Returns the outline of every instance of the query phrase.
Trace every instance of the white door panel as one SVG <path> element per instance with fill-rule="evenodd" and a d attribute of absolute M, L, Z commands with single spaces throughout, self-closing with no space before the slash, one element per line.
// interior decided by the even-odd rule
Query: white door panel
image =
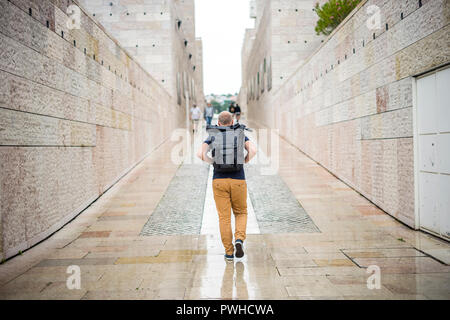
<path fill-rule="evenodd" d="M 420 218 L 421 226 L 427 229 L 432 231 L 439 232 L 439 208 L 438 201 L 439 197 L 437 193 L 439 180 L 439 175 L 430 173 L 420 173 L 420 184 L 419 188 L 420 192 Z"/>
<path fill-rule="evenodd" d="M 433 75 L 417 80 L 417 93 L 418 113 L 419 115 L 418 120 L 419 130 L 419 134 L 436 133 L 437 128 L 436 105 L 436 88 L 435 73 Z"/>
<path fill-rule="evenodd" d="M 420 142 L 419 142 L 421 150 L 420 155 L 420 161 L 419 165 L 421 171 L 432 172 L 437 172 L 436 153 L 437 135 L 424 135 L 419 137 Z"/>
<path fill-rule="evenodd" d="M 438 200 L 439 206 L 439 213 L 440 219 L 439 223 L 440 227 L 440 233 L 445 236 L 450 238 L 450 197 L 449 193 L 450 189 L 450 175 L 439 175 L 439 202 Z"/>
<path fill-rule="evenodd" d="M 450 67 L 448 69 L 441 71 L 436 74 L 437 98 L 437 103 L 438 109 L 437 113 L 438 115 L 439 131 L 443 133 L 445 132 L 450 133 Z"/>
<path fill-rule="evenodd" d="M 437 169 L 440 173 L 449 174 L 450 174 L 450 133 L 446 133 L 448 134 L 441 134 L 437 136 L 437 144 L 436 155 L 438 163 Z M 450 194 L 450 189 L 447 189 L 448 193 Z"/>

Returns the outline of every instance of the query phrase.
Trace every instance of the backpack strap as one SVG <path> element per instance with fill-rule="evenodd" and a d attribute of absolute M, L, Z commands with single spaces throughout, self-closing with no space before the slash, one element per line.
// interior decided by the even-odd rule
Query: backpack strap
<path fill-rule="evenodd" d="M 219 131 L 226 130 L 235 130 L 240 129 L 248 131 L 253 131 L 249 129 L 244 125 L 239 123 L 238 123 L 231 126 L 225 126 L 211 125 L 207 125 L 206 130 L 221 130 Z"/>

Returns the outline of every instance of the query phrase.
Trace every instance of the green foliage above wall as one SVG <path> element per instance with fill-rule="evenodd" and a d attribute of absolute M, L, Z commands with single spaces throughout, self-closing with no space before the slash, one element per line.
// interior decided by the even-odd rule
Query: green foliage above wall
<path fill-rule="evenodd" d="M 222 113 L 220 112 L 225 111 L 227 110 L 227 106 L 225 104 L 221 104 L 218 102 L 214 100 L 210 101 L 210 102 L 214 109 L 214 112 L 217 114 Z"/>
<path fill-rule="evenodd" d="M 332 32 L 348 15 L 362 0 L 330 0 L 321 7 L 320 7 L 319 3 L 316 3 L 315 10 L 319 18 L 315 30 L 318 35 L 322 34 L 327 36 L 332 33 Z"/>

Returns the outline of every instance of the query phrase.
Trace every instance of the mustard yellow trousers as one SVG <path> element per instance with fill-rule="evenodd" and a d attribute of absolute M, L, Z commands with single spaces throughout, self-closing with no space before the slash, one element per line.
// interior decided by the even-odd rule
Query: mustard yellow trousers
<path fill-rule="evenodd" d="M 244 241 L 246 238 L 247 216 L 247 185 L 245 180 L 229 179 L 215 179 L 213 182 L 213 189 L 215 202 L 219 217 L 219 223 L 222 242 L 224 246 L 227 255 L 232 255 L 234 252 L 232 228 L 231 227 L 231 210 L 232 208 L 235 219 L 235 240 L 240 240 Z"/>

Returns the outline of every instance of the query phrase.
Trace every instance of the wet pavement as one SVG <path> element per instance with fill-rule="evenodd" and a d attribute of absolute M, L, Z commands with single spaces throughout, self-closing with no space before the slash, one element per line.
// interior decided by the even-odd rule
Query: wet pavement
<path fill-rule="evenodd" d="M 264 195 L 264 183 L 255 183 L 249 215 L 249 235 L 245 244 L 246 256 L 240 261 L 225 263 L 217 225 L 209 183 L 211 175 L 207 167 L 202 171 L 194 197 L 187 195 L 174 200 L 170 190 L 182 193 L 186 186 L 180 181 L 191 176 L 170 160 L 171 141 L 164 144 L 78 217 L 47 240 L 20 255 L 0 265 L 0 299 L 450 299 L 450 244 L 420 231 L 413 231 L 386 214 L 289 144 L 281 141 L 279 180 L 280 186 Z M 281 223 L 264 224 L 259 210 L 281 200 L 269 201 L 268 194 L 280 192 L 288 190 L 285 201 L 291 203 L 287 209 L 274 212 L 273 217 L 279 215 Z M 81 271 L 81 289 L 67 289 L 68 266 L 79 266 Z M 370 275 L 367 271 L 370 266 L 379 266 L 381 273 L 381 285 L 379 289 L 369 289 L 366 282 Z M 294 221 L 292 230 L 286 222 L 295 211 L 300 223 Z M 184 219 L 190 208 L 194 208 L 195 219 Z M 164 208 L 179 208 L 181 203 L 184 209 L 182 214 L 175 210 L 165 212 Z M 162 218 L 167 214 L 174 219 L 169 223 Z M 253 175 L 249 171 L 249 182 Z"/>

